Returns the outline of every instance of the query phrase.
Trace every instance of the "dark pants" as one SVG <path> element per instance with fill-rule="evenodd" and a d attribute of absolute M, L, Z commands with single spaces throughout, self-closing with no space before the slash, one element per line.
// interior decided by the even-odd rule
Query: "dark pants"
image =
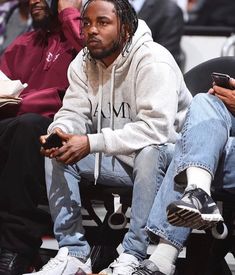
<path fill-rule="evenodd" d="M 25 114 L 17 117 L 0 120 L 0 248 L 5 248 L 15 252 L 31 255 L 40 247 L 41 243 L 42 228 L 41 226 L 43 215 L 42 211 L 37 208 L 40 199 L 45 190 L 44 158 L 40 153 L 40 147 L 39 136 L 46 133 L 47 128 L 52 120 L 36 114 Z"/>

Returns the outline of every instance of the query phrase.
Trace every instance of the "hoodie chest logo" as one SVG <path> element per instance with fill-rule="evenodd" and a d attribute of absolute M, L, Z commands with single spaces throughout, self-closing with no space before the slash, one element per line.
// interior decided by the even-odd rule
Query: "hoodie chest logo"
<path fill-rule="evenodd" d="M 118 107 L 117 105 L 115 109 L 114 105 L 113 108 L 112 112 L 113 112 L 115 117 L 125 119 L 130 119 L 131 121 L 131 109 L 130 104 L 126 102 L 122 102 Z M 108 103 L 108 107 L 105 111 L 102 107 L 101 114 L 102 117 L 107 119 L 111 117 L 111 113 L 110 109 L 111 109 L 110 105 L 112 104 Z M 94 111 L 93 116 L 96 117 L 97 117 L 98 113 L 98 104 L 97 104 Z"/>
<path fill-rule="evenodd" d="M 54 55 L 50 52 L 49 52 L 46 58 L 46 61 L 49 62 L 55 62 L 58 58 L 60 54 L 54 54 Z"/>

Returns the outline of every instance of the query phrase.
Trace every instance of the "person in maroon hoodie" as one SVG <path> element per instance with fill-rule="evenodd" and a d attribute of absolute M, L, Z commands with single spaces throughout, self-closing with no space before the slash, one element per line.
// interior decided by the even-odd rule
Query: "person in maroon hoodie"
<path fill-rule="evenodd" d="M 80 12 L 81 0 L 58 0 L 54 1 L 44 0 L 29 0 L 30 11 L 35 29 L 18 37 L 6 50 L 1 59 L 0 70 L 12 80 L 18 80 L 29 85 L 21 92 L 22 102 L 18 105 L 8 105 L 0 108 L 0 275 L 19 275 L 26 272 L 31 265 L 41 243 L 42 230 L 40 225 L 44 215 L 37 207 L 45 187 L 44 158 L 40 153 L 40 147 L 39 136 L 45 133 L 54 115 L 62 105 L 62 99 L 68 85 L 67 70 L 69 64 L 82 47 L 82 41 L 80 31 Z"/>

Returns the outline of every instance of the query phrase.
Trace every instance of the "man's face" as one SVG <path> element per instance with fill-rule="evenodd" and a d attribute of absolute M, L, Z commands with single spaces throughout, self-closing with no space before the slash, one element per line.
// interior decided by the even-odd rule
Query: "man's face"
<path fill-rule="evenodd" d="M 110 2 L 99 0 L 95 0 L 89 4 L 84 13 L 83 22 L 83 30 L 85 42 L 91 56 L 96 59 L 101 60 L 108 66 L 115 60 L 122 50 L 124 41 L 122 41 L 120 33 L 120 23 L 116 13 L 115 6 Z"/>
<path fill-rule="evenodd" d="M 29 0 L 29 7 L 33 22 L 36 27 L 44 26 L 50 17 L 50 10 L 46 1 L 44 0 Z"/>

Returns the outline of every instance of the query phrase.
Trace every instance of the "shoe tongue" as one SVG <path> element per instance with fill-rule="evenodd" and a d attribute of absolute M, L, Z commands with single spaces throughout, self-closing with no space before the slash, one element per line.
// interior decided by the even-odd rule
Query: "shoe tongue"
<path fill-rule="evenodd" d="M 63 259 L 67 257 L 68 253 L 68 248 L 67 247 L 64 247 L 60 248 L 57 254 L 56 258 L 61 259 Z"/>
<path fill-rule="evenodd" d="M 144 266 L 145 267 L 152 272 L 160 271 L 159 270 L 159 269 L 152 261 L 147 259 L 148 260 L 144 260 L 141 264 L 141 266 Z"/>
<path fill-rule="evenodd" d="M 189 185 L 187 188 L 186 186 L 185 192 L 197 189 L 197 186 L 194 184 Z"/>

